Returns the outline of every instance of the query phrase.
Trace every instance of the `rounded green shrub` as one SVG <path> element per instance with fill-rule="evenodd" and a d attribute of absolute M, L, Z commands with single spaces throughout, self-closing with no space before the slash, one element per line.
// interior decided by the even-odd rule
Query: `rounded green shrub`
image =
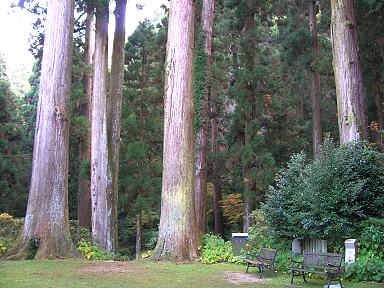
<path fill-rule="evenodd" d="M 363 143 L 352 143 L 337 148 L 333 142 L 328 139 L 321 148 L 318 160 L 308 163 L 304 153 L 293 155 L 286 168 L 281 170 L 276 177 L 276 184 L 270 188 L 263 209 L 273 237 L 291 239 L 302 237 L 327 239 L 333 242 L 340 242 L 347 238 L 357 237 L 361 223 L 370 217 L 382 217 L 384 201 L 384 171 L 382 161 L 384 156 Z"/>

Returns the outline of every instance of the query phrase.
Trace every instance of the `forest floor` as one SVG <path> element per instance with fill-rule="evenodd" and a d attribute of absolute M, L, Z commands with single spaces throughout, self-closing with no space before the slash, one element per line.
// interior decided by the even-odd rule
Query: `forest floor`
<path fill-rule="evenodd" d="M 146 260 L 127 262 L 72 260 L 30 260 L 28 261 L 0 261 L 0 287 L 4 288 L 47 287 L 106 287 L 110 288 L 121 287 L 148 288 L 190 288 L 194 287 L 201 288 L 218 288 L 236 287 L 243 288 L 258 287 L 262 288 L 273 287 L 289 287 L 290 276 L 286 274 L 266 274 L 265 279 L 260 279 L 257 273 L 244 274 L 245 266 L 232 264 L 226 264 L 204 265 L 199 263 L 189 264 L 177 264 L 165 262 L 155 262 Z M 322 287 L 326 283 L 326 279 L 309 279 L 307 284 L 297 277 L 298 282 L 293 287 Z M 384 288 L 384 284 L 372 283 L 344 283 L 347 288 Z"/>

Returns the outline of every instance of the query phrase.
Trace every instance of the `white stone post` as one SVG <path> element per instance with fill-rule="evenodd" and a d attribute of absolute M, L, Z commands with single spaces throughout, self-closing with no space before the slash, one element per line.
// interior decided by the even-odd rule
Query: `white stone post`
<path fill-rule="evenodd" d="M 348 269 L 348 267 L 350 264 L 355 262 L 356 258 L 356 250 L 357 252 L 356 245 L 356 239 L 347 239 L 345 242 L 345 257 L 346 269 Z"/>

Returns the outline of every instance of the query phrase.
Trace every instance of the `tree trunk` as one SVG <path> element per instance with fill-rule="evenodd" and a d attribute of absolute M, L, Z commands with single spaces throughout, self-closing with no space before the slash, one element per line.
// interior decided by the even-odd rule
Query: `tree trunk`
<path fill-rule="evenodd" d="M 194 167 L 193 143 L 194 138 L 193 119 L 193 95 L 192 91 L 193 75 L 193 63 L 194 13 L 193 0 L 171 0 L 170 7 L 167 49 L 165 92 L 164 107 L 164 139 L 163 162 L 162 197 L 161 216 L 159 230 L 159 238 L 152 259 L 161 260 L 189 261 L 197 259 L 197 226 L 195 220 L 193 185 Z"/>
<path fill-rule="evenodd" d="M 86 27 L 84 59 L 85 67 L 84 80 L 85 92 L 87 100 L 83 105 L 82 103 L 81 111 L 82 115 L 86 116 L 90 125 L 91 121 L 92 90 L 93 83 L 92 70 L 93 60 L 95 41 L 94 28 L 95 24 L 94 17 L 94 8 L 91 4 L 87 9 Z M 90 181 L 88 173 L 84 176 L 81 172 L 79 179 L 78 186 L 78 214 L 79 226 L 87 228 L 91 228 L 91 204 Z M 90 131 L 80 144 L 79 150 L 80 152 L 79 159 L 80 157 L 80 171 L 84 170 L 85 167 L 90 167 L 85 163 L 90 162 L 91 156 L 91 134 Z"/>
<path fill-rule="evenodd" d="M 113 251 L 115 247 L 114 238 L 113 200 L 112 181 L 112 173 L 111 168 L 108 164 L 109 155 L 107 133 L 107 83 L 108 61 L 108 21 L 109 13 L 108 4 L 100 4 L 96 9 L 96 41 L 94 59 L 94 76 L 92 109 L 91 172 L 91 191 L 92 213 L 92 235 L 95 242 L 102 249 L 109 251 Z"/>
<path fill-rule="evenodd" d="M 343 144 L 353 141 L 358 141 L 367 139 L 367 122 L 365 108 L 362 73 L 358 52 L 357 25 L 355 18 L 355 9 L 354 0 L 331 0 L 332 17 L 331 22 L 332 45 L 333 55 L 333 65 L 335 77 L 340 138 L 340 143 Z"/>
<path fill-rule="evenodd" d="M 113 46 L 111 71 L 110 80 L 110 89 L 109 93 L 107 117 L 108 117 L 108 141 L 109 153 L 108 164 L 112 173 L 112 225 L 114 244 L 114 249 L 117 249 L 118 239 L 117 214 L 118 200 L 118 180 L 119 172 L 120 138 L 121 125 L 122 103 L 124 76 L 124 55 L 125 33 L 125 17 L 127 0 L 116 0 L 115 21 L 115 30 Z"/>
<path fill-rule="evenodd" d="M 243 229 L 243 233 L 248 233 L 248 231 L 251 226 L 251 215 L 253 208 L 253 201 L 251 185 L 250 175 L 250 169 L 249 160 L 243 158 L 242 162 L 243 168 L 243 177 L 244 191 L 243 195 L 244 203 Z M 244 143 L 247 147 L 250 143 L 250 138 L 247 132 L 246 131 L 246 126 L 244 132 L 245 136 L 245 140 Z"/>
<path fill-rule="evenodd" d="M 320 82 L 320 76 L 318 72 L 312 69 L 311 70 L 311 85 L 310 89 L 311 93 L 312 111 L 312 128 L 313 150 L 313 158 L 317 160 L 319 148 L 322 142 L 322 136 L 321 113 L 321 105 Z M 318 34 L 317 30 L 316 7 L 316 0 L 309 0 L 309 19 L 310 27 L 312 42 L 312 53 L 313 59 L 318 59 L 319 55 Z"/>
<path fill-rule="evenodd" d="M 245 54 L 247 63 L 245 64 L 247 71 L 248 75 L 250 75 L 247 81 L 246 86 L 250 90 L 250 94 L 254 94 L 253 87 L 253 78 L 252 80 L 255 59 L 254 58 L 254 48 L 253 39 L 251 35 L 249 35 L 254 28 L 255 23 L 254 16 L 254 12 L 253 12 L 249 12 L 245 20 L 244 26 L 244 30 L 246 41 Z M 243 231 L 243 232 L 247 233 L 251 225 L 251 215 L 253 207 L 253 200 L 251 186 L 251 180 L 249 176 L 250 169 L 251 167 L 250 163 L 250 159 L 244 159 L 244 157 L 242 161 L 243 169 L 243 173 L 244 191 L 243 195 L 244 203 Z M 251 119 L 250 115 L 245 115 L 246 121 L 244 128 L 244 146 L 246 147 L 250 145 L 250 138 L 249 133 L 247 127 Z M 250 11 L 253 8 L 249 6 Z"/>
<path fill-rule="evenodd" d="M 204 70 L 205 78 L 205 83 L 203 101 L 200 101 L 203 107 L 199 112 L 203 118 L 196 135 L 195 168 L 194 188 L 195 200 L 195 207 L 196 219 L 200 235 L 206 232 L 207 213 L 206 204 L 207 168 L 207 141 L 208 119 L 208 105 L 209 89 L 210 69 L 212 58 L 211 54 L 212 46 L 212 31 L 214 12 L 214 0 L 204 0 L 202 7 L 202 33 L 203 33 L 205 61 L 206 67 L 198 67 Z"/>
<path fill-rule="evenodd" d="M 212 172 L 212 179 L 214 187 L 214 208 L 215 230 L 215 234 L 223 235 L 223 214 L 221 206 L 222 197 L 221 186 L 221 180 L 219 158 L 218 160 L 219 149 L 217 141 L 218 136 L 217 113 L 217 105 L 215 93 L 211 93 L 211 116 L 212 114 L 211 123 L 211 150 L 213 155 Z"/>
<path fill-rule="evenodd" d="M 378 143 L 379 145 L 379 150 L 382 151 L 384 150 L 383 143 L 383 136 L 381 132 L 384 128 L 383 107 L 382 101 L 381 82 L 381 76 L 379 72 L 375 72 L 375 80 L 373 86 L 374 99 L 376 111 L 377 127 L 374 129 L 372 129 L 373 134 L 372 141 Z"/>
<path fill-rule="evenodd" d="M 69 232 L 68 201 L 68 157 L 70 110 L 69 104 L 71 89 L 71 76 L 74 0 L 59 1 L 51 0 L 48 3 L 46 29 L 42 63 L 37 116 L 34 145 L 32 174 L 25 222 L 15 247 L 14 254 L 8 258 L 13 259 L 19 259 L 26 258 L 30 251 L 30 241 L 33 237 L 39 240 L 39 245 L 34 259 L 62 257 L 74 257 L 78 254 L 72 242 Z"/>
<path fill-rule="evenodd" d="M 137 214 L 136 215 L 136 247 L 135 259 L 137 260 L 141 259 L 141 237 L 142 233 L 141 228 L 141 212 Z"/>

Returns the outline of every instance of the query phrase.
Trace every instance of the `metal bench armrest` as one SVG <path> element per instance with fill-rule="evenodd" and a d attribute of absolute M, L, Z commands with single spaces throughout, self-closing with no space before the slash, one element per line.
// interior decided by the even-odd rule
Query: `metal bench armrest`
<path fill-rule="evenodd" d="M 303 261 L 299 261 L 291 259 L 291 268 L 299 268 L 296 266 L 300 266 L 302 269 L 303 263 Z"/>

